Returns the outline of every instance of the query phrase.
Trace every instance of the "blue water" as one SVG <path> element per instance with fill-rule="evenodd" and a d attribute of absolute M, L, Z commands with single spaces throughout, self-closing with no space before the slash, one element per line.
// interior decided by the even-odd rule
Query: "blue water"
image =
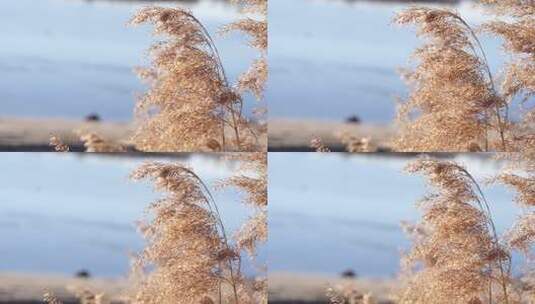
<path fill-rule="evenodd" d="M 425 180 L 419 176 L 411 176 L 402 172 L 409 159 L 403 158 L 357 155 L 290 153 L 271 153 L 269 159 L 270 233 L 269 246 L 269 270 L 274 271 L 337 274 L 347 269 L 352 269 L 362 276 L 389 277 L 395 275 L 399 269 L 400 252 L 408 248 L 409 242 L 400 228 L 400 221 L 416 222 L 420 215 L 414 205 L 426 192 Z M 510 193 L 500 187 L 490 187 L 485 190 L 499 231 L 503 231 L 510 226 L 520 210 L 512 206 Z M 463 156 L 459 158 L 479 181 L 494 174 L 501 165 L 490 161 Z"/>
<path fill-rule="evenodd" d="M 421 44 L 421 40 L 417 39 L 413 28 L 401 28 L 390 23 L 394 14 L 407 7 L 407 4 L 388 4 L 369 1 L 357 1 L 353 2 L 316 0 L 270 0 L 270 85 L 266 96 L 269 103 L 270 117 L 309 118 L 340 121 L 352 115 L 358 115 L 362 120 L 372 122 L 390 122 L 395 116 L 396 98 L 407 96 L 406 84 L 399 78 L 398 69 L 410 65 L 409 58 L 414 49 Z M 484 36 L 482 42 L 488 54 L 492 68 L 497 71 L 501 65 L 499 41 Z M 457 7 L 461 15 L 473 25 L 480 24 L 484 17 L 480 11 L 474 9 L 469 3 L 464 3 Z"/>
<path fill-rule="evenodd" d="M 136 2 L 118 2 L 71 0 L 19 0 L 3 2 L 0 12 L 0 20 L 2 47 L 0 51 L 0 98 L 2 106 L 2 116 L 31 116 L 82 118 L 91 113 L 98 113 L 104 120 L 131 120 L 136 96 L 146 89 L 132 71 L 134 67 L 146 65 L 146 50 L 154 40 L 150 35 L 150 27 L 126 27 L 127 23 L 136 10 L 149 4 Z M 256 56 L 255 52 L 246 46 L 244 38 L 239 35 L 221 37 L 215 33 L 219 27 L 238 18 L 237 10 L 224 2 L 208 0 L 186 5 L 182 1 L 181 6 L 189 8 L 207 27 L 213 35 L 224 60 L 224 65 L 231 79 L 247 69 L 250 62 Z M 256 104 L 247 102 L 247 111 Z"/>
<path fill-rule="evenodd" d="M 116 276 L 125 275 L 129 268 L 129 255 L 143 248 L 143 241 L 136 230 L 135 221 L 141 218 L 148 203 L 159 197 L 147 182 L 133 182 L 128 179 L 130 172 L 149 157 L 139 158 L 105 157 L 93 155 L 38 153 L 5 153 L 0 159 L 0 165 L 3 173 L 0 177 L 0 238 L 2 242 L 0 249 L 0 271 L 74 274 L 79 269 L 86 269 L 96 276 Z M 189 164 L 206 182 L 211 183 L 230 174 L 235 166 L 228 166 L 211 157 L 194 156 L 187 158 L 165 159 L 153 159 L 167 161 L 179 161 Z M 237 201 L 237 194 L 229 191 L 214 193 L 228 231 L 236 230 L 250 213 Z M 263 249 L 259 261 L 265 260 L 265 253 Z"/>

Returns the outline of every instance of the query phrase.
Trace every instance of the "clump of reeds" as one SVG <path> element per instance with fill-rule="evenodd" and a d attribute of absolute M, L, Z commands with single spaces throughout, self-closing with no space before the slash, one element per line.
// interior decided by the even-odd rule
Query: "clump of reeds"
<path fill-rule="evenodd" d="M 256 256 L 256 248 L 259 243 L 263 243 L 267 241 L 268 230 L 267 225 L 267 213 L 268 199 L 267 186 L 268 182 L 267 171 L 267 153 L 242 153 L 231 158 L 237 159 L 241 164 L 237 174 L 234 176 L 224 180 L 219 183 L 220 187 L 236 189 L 244 194 L 243 203 L 254 209 L 254 215 L 242 227 L 236 235 L 237 244 L 238 248 L 246 251 L 252 256 Z"/>
<path fill-rule="evenodd" d="M 327 291 L 327 296 L 331 304 L 374 304 L 376 303 L 373 297 L 370 293 L 363 293 L 359 292 L 356 286 L 351 282 L 345 282 L 333 287 L 330 287 Z"/>
<path fill-rule="evenodd" d="M 410 173 L 422 173 L 428 178 L 435 191 L 425 197 L 418 205 L 423 213 L 421 222 L 406 229 L 412 237 L 413 245 L 410 251 L 403 259 L 403 276 L 405 286 L 398 296 L 398 303 L 462 303 L 466 304 L 491 303 L 509 304 L 516 303 L 532 303 L 535 285 L 529 283 L 533 276 L 533 267 L 529 263 L 535 239 L 535 217 L 532 209 L 535 204 L 535 175 L 533 175 L 535 164 L 530 156 L 516 154 L 512 156 L 516 159 L 514 167 L 516 171 L 503 173 L 493 180 L 512 187 L 518 192 L 517 201 L 526 211 L 508 231 L 500 235 L 494 225 L 489 204 L 479 184 L 465 168 L 452 161 L 440 161 L 424 158 L 413 163 L 407 168 Z M 517 250 L 524 253 L 528 262 L 519 280 L 512 275 L 512 254 Z"/>
<path fill-rule="evenodd" d="M 267 187 L 265 155 L 253 153 L 241 156 L 241 160 L 245 163 L 243 170 L 253 170 L 254 175 L 240 175 L 221 182 L 227 186 L 237 187 L 247 194 L 246 201 L 260 210 L 237 234 L 235 242 L 231 239 L 226 230 L 217 205 L 207 185 L 191 169 L 179 164 L 149 163 L 138 168 L 131 176 L 135 179 L 152 179 L 156 189 L 165 193 L 164 197 L 151 204 L 148 217 L 141 226 L 148 244 L 136 263 L 137 272 L 143 278 L 132 303 L 219 303 L 240 304 L 267 303 L 266 281 L 263 277 L 252 279 L 245 277 L 241 270 L 242 263 L 241 252 L 245 249 L 254 255 L 257 244 L 266 240 L 267 234 L 266 210 L 267 206 Z"/>
<path fill-rule="evenodd" d="M 240 80 L 237 87 L 232 86 L 227 76 L 217 49 L 209 33 L 199 20 L 188 11 L 180 8 L 151 7 L 140 10 L 131 21 L 131 25 L 150 23 L 154 25 L 154 33 L 165 38 L 151 47 L 150 52 L 152 58 L 151 67 L 139 70 L 139 76 L 150 84 L 150 90 L 139 99 L 136 109 L 139 125 L 133 139 L 137 149 L 148 151 L 251 151 L 264 149 L 264 145 L 258 140 L 264 136 L 263 129 L 245 117 L 243 111 L 243 90 L 248 89 L 260 97 L 267 77 L 267 66 L 264 55 Z M 267 47 L 267 22 L 246 19 L 230 25 L 225 30 L 238 29 L 252 35 L 252 46 L 265 51 Z M 243 1 L 252 9 L 258 8 L 262 13 L 268 1 Z"/>
<path fill-rule="evenodd" d="M 505 66 L 505 70 L 501 86 L 501 90 L 504 97 L 509 104 L 516 99 L 520 99 L 522 119 L 515 130 L 514 137 L 514 146 L 512 150 L 521 151 L 527 147 L 533 147 L 535 142 L 535 134 L 533 130 L 535 123 L 535 113 L 532 102 L 532 98 L 535 93 L 535 47 L 533 43 L 535 36 L 535 5 L 532 1 L 494 0 L 482 0 L 483 3 L 488 5 L 493 13 L 499 16 L 505 16 L 507 21 L 494 21 L 486 23 L 482 26 L 482 30 L 492 33 L 502 38 L 505 42 L 503 48 L 509 56 Z"/>
<path fill-rule="evenodd" d="M 326 153 L 331 152 L 330 148 L 325 145 L 319 137 L 314 137 L 311 141 L 309 146 L 317 152 Z"/>
<path fill-rule="evenodd" d="M 125 152 L 127 151 L 126 147 L 120 144 L 114 143 L 104 139 L 96 133 L 85 132 L 80 133 L 80 138 L 84 145 L 86 152 L 107 153 L 112 153 Z"/>
<path fill-rule="evenodd" d="M 402 25 L 413 24 L 418 27 L 418 35 L 428 38 L 426 44 L 416 50 L 414 56 L 418 61 L 416 68 L 403 74 L 411 88 L 408 99 L 399 106 L 398 112 L 399 136 L 394 143 L 396 150 L 407 151 L 517 151 L 528 143 L 533 145 L 533 111 L 524 111 L 522 115 L 523 124 L 510 118 L 510 105 L 515 98 L 523 98 L 526 105 L 528 99 L 532 97 L 535 86 L 535 54 L 532 42 L 535 36 L 534 3 L 519 1 L 483 0 L 494 12 L 511 17 L 513 22 L 494 21 L 483 25 L 481 29 L 502 37 L 506 42 L 503 48 L 515 59 L 507 62 L 501 86 L 497 85 L 498 79 L 492 75 L 483 47 L 477 35 L 478 29 L 473 28 L 456 12 L 445 9 L 421 8 L 411 8 L 397 15 L 394 22 Z"/>
<path fill-rule="evenodd" d="M 259 58 L 252 63 L 249 70 L 243 74 L 238 81 L 238 87 L 241 92 L 249 91 L 255 95 L 259 100 L 263 99 L 263 95 L 268 75 L 267 53 L 268 45 L 268 29 L 267 14 L 268 4 L 267 0 L 232 0 L 233 3 L 242 6 L 244 12 L 254 14 L 260 16 L 258 20 L 249 17 L 230 24 L 224 27 L 222 31 L 227 33 L 234 31 L 239 31 L 244 33 L 250 37 L 250 41 L 249 45 L 259 51 Z"/>
<path fill-rule="evenodd" d="M 58 136 L 52 135 L 50 138 L 50 140 L 49 145 L 53 148 L 55 152 L 70 152 L 70 147 L 61 140 Z"/>
<path fill-rule="evenodd" d="M 345 150 L 350 153 L 360 153 L 375 152 L 379 149 L 371 144 L 371 139 L 368 137 L 361 138 L 351 134 L 347 132 L 344 132 L 336 135 L 340 140 Z M 319 152 L 331 152 L 331 149 L 323 143 L 320 137 L 314 137 L 310 142 L 310 146 L 314 151 Z"/>
<path fill-rule="evenodd" d="M 81 143 L 82 142 L 86 152 L 107 153 L 127 152 L 127 147 L 121 144 L 110 141 L 103 138 L 97 134 L 92 132 L 82 131 L 77 131 L 77 133 L 80 138 Z M 63 142 L 58 136 L 52 135 L 50 139 L 49 145 L 53 148 L 55 152 L 71 152 L 71 147 Z"/>
<path fill-rule="evenodd" d="M 264 93 L 268 76 L 268 61 L 267 57 L 268 45 L 268 0 L 231 0 L 231 2 L 242 7 L 243 12 L 247 14 L 252 14 L 256 17 L 247 17 L 223 27 L 222 32 L 227 33 L 234 31 L 242 32 L 250 37 L 249 45 L 258 51 L 259 55 L 257 59 L 253 61 L 248 70 L 239 77 L 236 87 L 240 93 L 250 92 L 260 101 L 264 101 Z M 263 106 L 258 106 L 254 111 L 258 124 L 258 128 L 260 135 L 258 139 L 261 147 L 267 147 L 267 119 L 267 107 Z"/>
<path fill-rule="evenodd" d="M 235 189 L 243 195 L 242 202 L 254 212 L 249 218 L 234 235 L 234 240 L 238 251 L 247 253 L 253 261 L 259 273 L 256 277 L 253 284 L 247 293 L 250 300 L 245 301 L 244 303 L 268 303 L 267 280 L 267 265 L 260 265 L 256 263 L 256 258 L 259 246 L 266 243 L 268 239 L 268 224 L 267 220 L 268 196 L 267 153 L 241 153 L 228 158 L 239 161 L 240 166 L 235 175 L 229 178 L 223 180 L 218 183 L 219 187 Z"/>
<path fill-rule="evenodd" d="M 345 132 L 339 135 L 339 136 L 342 143 L 345 147 L 347 152 L 354 153 L 371 152 L 375 152 L 377 149 L 371 145 L 371 139 L 368 137 L 361 138 L 353 135 L 347 132 Z"/>
<path fill-rule="evenodd" d="M 104 294 L 94 294 L 91 290 L 87 289 L 73 288 L 73 292 L 76 298 L 80 304 L 108 304 L 111 302 L 105 298 Z M 44 293 L 43 299 L 44 303 L 51 304 L 62 304 L 64 303 L 51 292 L 48 291 Z"/>

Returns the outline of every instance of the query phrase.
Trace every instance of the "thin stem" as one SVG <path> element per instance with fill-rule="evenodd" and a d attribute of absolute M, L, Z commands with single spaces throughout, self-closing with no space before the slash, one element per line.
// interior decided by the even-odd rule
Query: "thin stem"
<path fill-rule="evenodd" d="M 496 246 L 499 246 L 499 239 L 495 225 L 492 219 L 492 215 L 489 204 L 481 188 L 475 179 L 467 170 L 460 166 L 456 166 L 472 183 L 475 187 L 478 193 L 476 196 L 476 200 L 482 209 L 486 214 L 487 222 L 491 228 L 495 241 L 494 241 Z M 503 263 L 501 259 L 498 260 L 499 268 L 501 277 L 500 281 L 504 294 L 505 304 L 509 304 L 509 299 L 507 287 L 504 267 Z M 511 262 L 511 257 L 509 255 L 507 256 L 508 262 L 509 266 Z M 482 199 L 483 200 L 479 200 L 478 196 Z"/>
<path fill-rule="evenodd" d="M 494 80 L 486 54 L 482 45 L 476 34 L 469 24 L 462 18 L 458 15 L 450 12 L 450 15 L 455 19 L 459 21 L 462 25 L 466 27 L 471 36 L 476 43 L 481 53 L 484 62 L 484 66 L 489 78 L 489 83 L 493 92 L 495 96 L 499 96 L 495 87 Z M 497 118 L 498 124 L 498 129 L 500 136 L 503 151 L 506 151 L 505 134 L 505 128 L 504 130 L 505 123 L 502 119 L 499 103 L 495 103 L 495 113 Z M 478 55 L 473 48 L 475 55 L 479 57 Z M 506 111 L 509 105 L 505 104 Z M 506 118 L 502 118 L 505 120 Z"/>
<path fill-rule="evenodd" d="M 219 225 L 221 234 L 223 238 L 226 249 L 231 250 L 226 232 L 219 209 L 217 205 L 213 196 L 207 186 L 201 178 L 195 173 L 187 168 L 182 168 L 196 180 L 202 187 L 202 189 L 205 194 L 204 199 L 213 217 Z M 228 264 L 231 278 L 231 283 L 233 290 L 235 301 L 236 304 L 239 304 L 238 291 L 237 293 L 236 278 L 234 272 L 232 261 L 229 259 L 227 260 Z"/>
<path fill-rule="evenodd" d="M 223 66 L 221 57 L 217 47 L 214 42 L 211 36 L 206 28 L 196 17 L 189 13 L 186 14 L 190 17 L 199 27 L 202 31 L 206 39 L 206 43 L 216 61 L 216 66 L 221 77 L 222 82 L 226 88 L 231 88 L 225 70 Z M 235 135 L 238 148 L 238 151 L 241 146 L 241 142 L 239 132 L 239 125 L 237 124 L 236 111 L 232 106 L 229 106 L 228 109 L 231 115 L 233 123 L 232 127 Z M 225 131 L 223 127 L 222 134 L 222 140 L 225 141 L 224 135 Z M 239 97 L 239 103 L 243 104 L 241 97 Z M 241 110 L 240 112 L 240 118 L 241 116 Z"/>

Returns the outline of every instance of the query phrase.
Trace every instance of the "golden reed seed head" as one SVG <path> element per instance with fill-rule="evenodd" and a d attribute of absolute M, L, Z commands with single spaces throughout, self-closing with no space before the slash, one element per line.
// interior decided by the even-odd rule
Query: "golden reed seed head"
<path fill-rule="evenodd" d="M 237 302 L 245 304 L 267 303 L 267 289 L 264 277 L 259 276 L 254 280 L 243 277 L 241 269 L 241 250 L 247 251 L 251 256 L 255 255 L 258 244 L 267 241 L 267 155 L 263 153 L 239 153 L 231 156 L 242 163 L 236 175 L 218 182 L 218 186 L 233 187 L 245 193 L 245 202 L 257 211 L 237 232 L 233 243 L 229 239 L 216 204 L 205 183 L 189 168 L 180 164 L 174 164 L 155 162 L 144 164 L 132 173 L 131 177 L 135 180 L 150 179 L 154 184 L 155 189 L 164 193 L 163 197 L 152 203 L 148 209 L 147 216 L 139 226 L 147 241 L 147 247 L 135 262 L 133 272 L 141 278 L 136 289 L 133 303 L 218 303 L 233 304 Z"/>
<path fill-rule="evenodd" d="M 411 8 L 397 15 L 394 20 L 399 25 L 415 24 L 418 29 L 418 35 L 427 38 L 427 43 L 415 51 L 414 56 L 418 61 L 417 67 L 403 75 L 410 87 L 409 99 L 399 105 L 397 121 L 400 127 L 400 134 L 394 143 L 396 150 L 403 151 L 468 151 L 473 145 L 485 146 L 485 131 L 490 122 L 487 113 L 501 102 L 492 89 L 487 77 L 485 63 L 473 52 L 476 48 L 469 26 L 457 15 L 452 11 L 443 9 Z"/>
<path fill-rule="evenodd" d="M 402 258 L 403 269 L 402 278 L 406 284 L 398 296 L 398 304 L 411 303 L 485 303 L 499 299 L 507 299 L 514 303 L 515 295 L 510 291 L 512 279 L 511 274 L 507 271 L 510 260 L 510 253 L 499 241 L 494 233 L 492 220 L 486 212 L 484 207 L 485 203 L 477 192 L 478 186 L 472 176 L 461 166 L 454 162 L 440 161 L 424 158 L 410 164 L 407 169 L 411 173 L 420 173 L 425 175 L 435 190 L 424 198 L 418 205 L 423 213 L 422 221 L 410 230 L 414 247 Z M 492 298 L 489 298 L 489 287 L 492 292 Z M 495 303 L 507 303 L 499 301 Z"/>
<path fill-rule="evenodd" d="M 482 4 L 496 15 L 507 16 L 507 21 L 500 20 L 487 22 L 475 30 L 455 12 L 443 9 L 413 7 L 397 15 L 394 19 L 395 23 L 403 25 L 412 24 L 418 26 L 418 35 L 427 39 L 427 43 L 415 51 L 414 56 L 419 63 L 415 69 L 403 74 L 410 88 L 409 97 L 399 105 L 397 119 L 400 129 L 399 137 L 393 143 L 395 149 L 401 151 L 439 151 L 443 152 L 476 151 L 520 151 L 534 142 L 535 117 L 533 108 L 527 102 L 535 93 L 535 7 L 531 1 L 509 0 L 481 0 Z M 476 34 L 482 31 L 498 36 L 504 40 L 504 49 L 509 57 L 505 64 L 503 76 L 496 79 L 492 74 L 483 47 Z M 522 100 L 527 109 L 521 109 L 522 121 L 516 121 L 509 117 L 510 109 L 515 99 Z"/>
<path fill-rule="evenodd" d="M 235 89 L 229 83 L 216 47 L 204 26 L 187 10 L 177 8 L 149 7 L 139 11 L 130 22 L 132 25 L 151 23 L 154 27 L 154 34 L 166 38 L 150 47 L 151 66 L 144 69 L 138 69 L 138 75 L 149 84 L 150 88 L 138 101 L 135 112 L 139 124 L 132 140 L 137 148 L 144 151 L 168 152 L 187 151 L 251 151 L 263 149 L 263 145 L 259 144 L 256 126 L 242 115 L 243 102 L 240 92 L 247 85 L 256 95 L 261 96 L 267 72 L 263 64 L 257 64 L 242 82 L 241 88 Z"/>

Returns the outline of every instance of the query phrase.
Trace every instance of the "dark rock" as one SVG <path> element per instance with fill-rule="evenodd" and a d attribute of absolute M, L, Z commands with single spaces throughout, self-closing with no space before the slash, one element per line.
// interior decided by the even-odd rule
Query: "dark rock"
<path fill-rule="evenodd" d="M 358 116 L 354 115 L 353 115 L 349 117 L 346 120 L 347 123 L 360 124 L 361 122 L 361 120 Z"/>
<path fill-rule="evenodd" d="M 351 269 L 350 269 L 343 271 L 341 274 L 342 277 L 345 278 L 356 278 L 357 276 L 356 272 Z"/>
<path fill-rule="evenodd" d="M 95 113 L 92 113 L 90 114 L 85 117 L 85 121 L 94 122 L 102 121 L 101 120 L 101 119 L 99 115 Z"/>
<path fill-rule="evenodd" d="M 90 278 L 91 276 L 88 270 L 83 269 L 78 271 L 77 271 L 75 275 L 75 277 L 80 278 Z"/>

